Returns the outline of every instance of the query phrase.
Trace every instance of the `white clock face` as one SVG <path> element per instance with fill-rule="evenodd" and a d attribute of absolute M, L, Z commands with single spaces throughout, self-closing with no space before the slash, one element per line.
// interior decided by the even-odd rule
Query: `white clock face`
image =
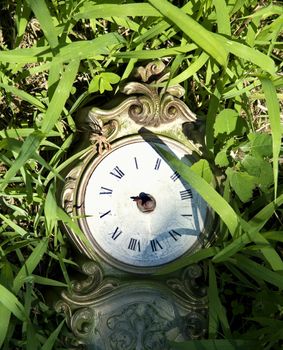
<path fill-rule="evenodd" d="M 185 182 L 178 173 L 167 164 L 149 143 L 139 138 L 129 143 L 125 143 L 114 148 L 95 164 L 88 176 L 84 196 L 84 209 L 85 221 L 89 237 L 96 250 L 123 264 L 136 267 L 146 268 L 163 265 L 176 259 L 188 251 L 195 243 L 203 230 L 208 210 L 207 204 L 190 185 Z M 186 153 L 182 146 L 165 138 L 161 138 L 165 145 L 158 145 L 164 148 L 169 147 L 180 160 Z"/>

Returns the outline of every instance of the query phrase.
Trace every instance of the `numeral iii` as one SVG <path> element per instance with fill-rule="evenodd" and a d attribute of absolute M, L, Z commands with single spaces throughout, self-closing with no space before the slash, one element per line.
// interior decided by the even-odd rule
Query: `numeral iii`
<path fill-rule="evenodd" d="M 190 189 L 185 189 L 187 190 L 180 191 L 181 200 L 192 199 L 193 197 L 192 190 Z"/>

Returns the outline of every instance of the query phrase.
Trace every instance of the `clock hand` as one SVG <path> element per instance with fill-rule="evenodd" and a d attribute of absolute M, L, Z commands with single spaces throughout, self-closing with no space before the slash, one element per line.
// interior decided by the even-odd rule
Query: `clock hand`
<path fill-rule="evenodd" d="M 130 197 L 130 198 L 137 202 L 139 200 L 141 200 L 141 204 L 144 205 L 146 202 L 151 201 L 152 201 L 151 197 L 147 194 L 143 192 L 142 192 L 138 195 L 140 196 L 136 196 Z"/>
<path fill-rule="evenodd" d="M 135 196 L 129 197 L 134 200 L 137 204 L 137 206 L 140 211 L 145 213 L 146 212 L 150 212 L 154 210 L 156 206 L 156 202 L 154 198 L 150 195 L 143 192 L 142 192 L 138 195 L 140 196 Z"/>

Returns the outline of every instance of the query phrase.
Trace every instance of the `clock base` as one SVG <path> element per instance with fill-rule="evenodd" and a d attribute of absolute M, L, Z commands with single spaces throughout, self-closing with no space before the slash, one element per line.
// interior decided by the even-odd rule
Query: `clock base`
<path fill-rule="evenodd" d="M 123 281 L 123 279 L 105 278 L 100 267 L 93 262 L 88 262 L 83 268 L 84 272 L 88 274 L 87 280 L 73 283 L 73 293 L 63 292 L 61 301 L 57 302 L 56 309 L 65 312 L 69 326 L 78 340 L 78 344 L 84 344 L 88 350 L 146 350 L 169 350 L 171 341 L 178 342 L 193 339 L 199 339 L 204 337 L 207 329 L 207 300 L 205 295 L 200 296 L 204 291 L 196 287 L 196 280 L 199 276 L 201 269 L 196 265 L 187 268 L 180 279 L 168 279 L 166 284 L 152 279 L 137 281 Z"/>

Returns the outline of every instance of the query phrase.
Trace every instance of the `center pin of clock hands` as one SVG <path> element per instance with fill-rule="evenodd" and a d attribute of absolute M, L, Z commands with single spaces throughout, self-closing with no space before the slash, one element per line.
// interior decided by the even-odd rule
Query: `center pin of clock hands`
<path fill-rule="evenodd" d="M 154 210 L 156 206 L 156 202 L 153 196 L 150 195 L 143 192 L 142 192 L 138 195 L 140 196 L 133 196 L 129 198 L 133 199 L 137 204 L 137 206 L 140 211 L 144 213 L 148 213 L 153 211 Z"/>

